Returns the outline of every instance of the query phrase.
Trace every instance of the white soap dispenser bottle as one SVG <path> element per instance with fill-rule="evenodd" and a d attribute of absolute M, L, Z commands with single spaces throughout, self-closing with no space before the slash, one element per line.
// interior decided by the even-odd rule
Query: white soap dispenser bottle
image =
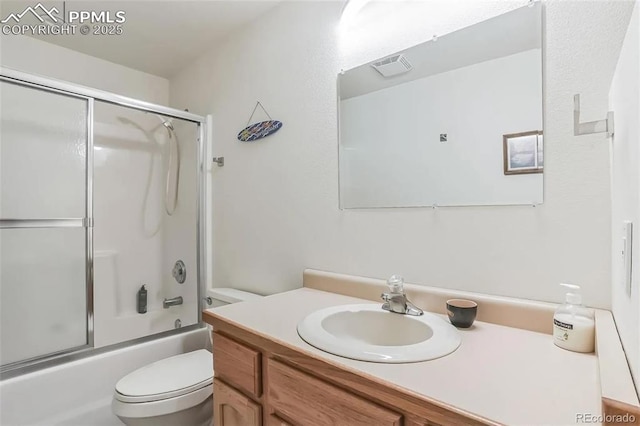
<path fill-rule="evenodd" d="M 553 334 L 554 342 L 557 346 L 571 351 L 589 353 L 594 351 L 595 343 L 595 323 L 593 311 L 582 305 L 582 298 L 580 292 L 580 286 L 571 284 L 561 283 L 560 285 L 569 289 L 566 295 L 565 303 L 559 306 L 554 315 L 553 324 Z"/>

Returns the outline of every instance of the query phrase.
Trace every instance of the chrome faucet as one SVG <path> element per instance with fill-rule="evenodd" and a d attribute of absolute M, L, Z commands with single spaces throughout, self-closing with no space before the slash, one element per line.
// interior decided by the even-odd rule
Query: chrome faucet
<path fill-rule="evenodd" d="M 180 296 L 172 298 L 169 299 L 165 298 L 163 302 L 163 308 L 167 309 L 169 307 L 183 304 L 183 298 Z"/>
<path fill-rule="evenodd" d="M 403 289 L 404 280 L 401 276 L 393 275 L 387 280 L 387 284 L 389 287 L 389 293 L 382 293 L 381 298 L 386 302 L 382 305 L 382 309 L 395 313 L 418 316 L 423 315 L 423 310 L 419 309 L 408 300 Z"/>

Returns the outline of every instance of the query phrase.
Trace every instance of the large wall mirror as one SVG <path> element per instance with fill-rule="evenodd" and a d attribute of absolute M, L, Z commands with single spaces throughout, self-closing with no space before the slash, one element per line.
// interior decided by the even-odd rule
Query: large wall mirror
<path fill-rule="evenodd" d="M 339 74 L 340 208 L 418 207 L 425 206 L 503 205 L 535 205 L 543 202 L 543 168 L 542 5 L 537 2 Z"/>

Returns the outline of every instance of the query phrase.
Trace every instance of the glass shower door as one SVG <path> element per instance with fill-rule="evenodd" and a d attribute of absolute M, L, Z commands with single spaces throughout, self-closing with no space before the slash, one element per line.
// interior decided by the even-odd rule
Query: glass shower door
<path fill-rule="evenodd" d="M 90 139 L 89 127 L 93 101 L 86 98 L 2 80 L 0 84 L 0 361 L 3 370 L 22 365 L 36 359 L 92 345 L 91 312 L 91 230 L 90 177 L 88 173 L 91 157 L 87 155 Z"/>

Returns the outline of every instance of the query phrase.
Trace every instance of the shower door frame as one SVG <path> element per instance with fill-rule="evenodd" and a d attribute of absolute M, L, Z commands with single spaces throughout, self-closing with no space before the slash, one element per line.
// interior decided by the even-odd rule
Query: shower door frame
<path fill-rule="evenodd" d="M 204 327 L 202 320 L 202 310 L 198 309 L 198 322 L 190 326 L 157 333 L 94 349 L 94 317 L 93 234 L 94 118 L 94 101 L 99 101 L 132 109 L 187 121 L 198 125 L 197 150 L 197 215 L 196 220 L 197 304 L 200 308 L 204 293 L 206 258 L 206 240 L 203 236 L 205 229 L 206 188 L 205 147 L 210 145 L 205 139 L 211 132 L 207 130 L 207 117 L 176 109 L 72 83 L 31 74 L 0 66 L 0 81 L 64 96 L 85 100 L 87 104 L 86 118 L 87 122 L 85 192 L 85 217 L 81 219 L 0 219 L 0 229 L 64 227 L 84 227 L 86 231 L 86 299 L 87 317 L 86 344 L 0 366 L 0 378 L 4 379 L 66 362 L 160 338 L 170 335 L 183 333 Z"/>

